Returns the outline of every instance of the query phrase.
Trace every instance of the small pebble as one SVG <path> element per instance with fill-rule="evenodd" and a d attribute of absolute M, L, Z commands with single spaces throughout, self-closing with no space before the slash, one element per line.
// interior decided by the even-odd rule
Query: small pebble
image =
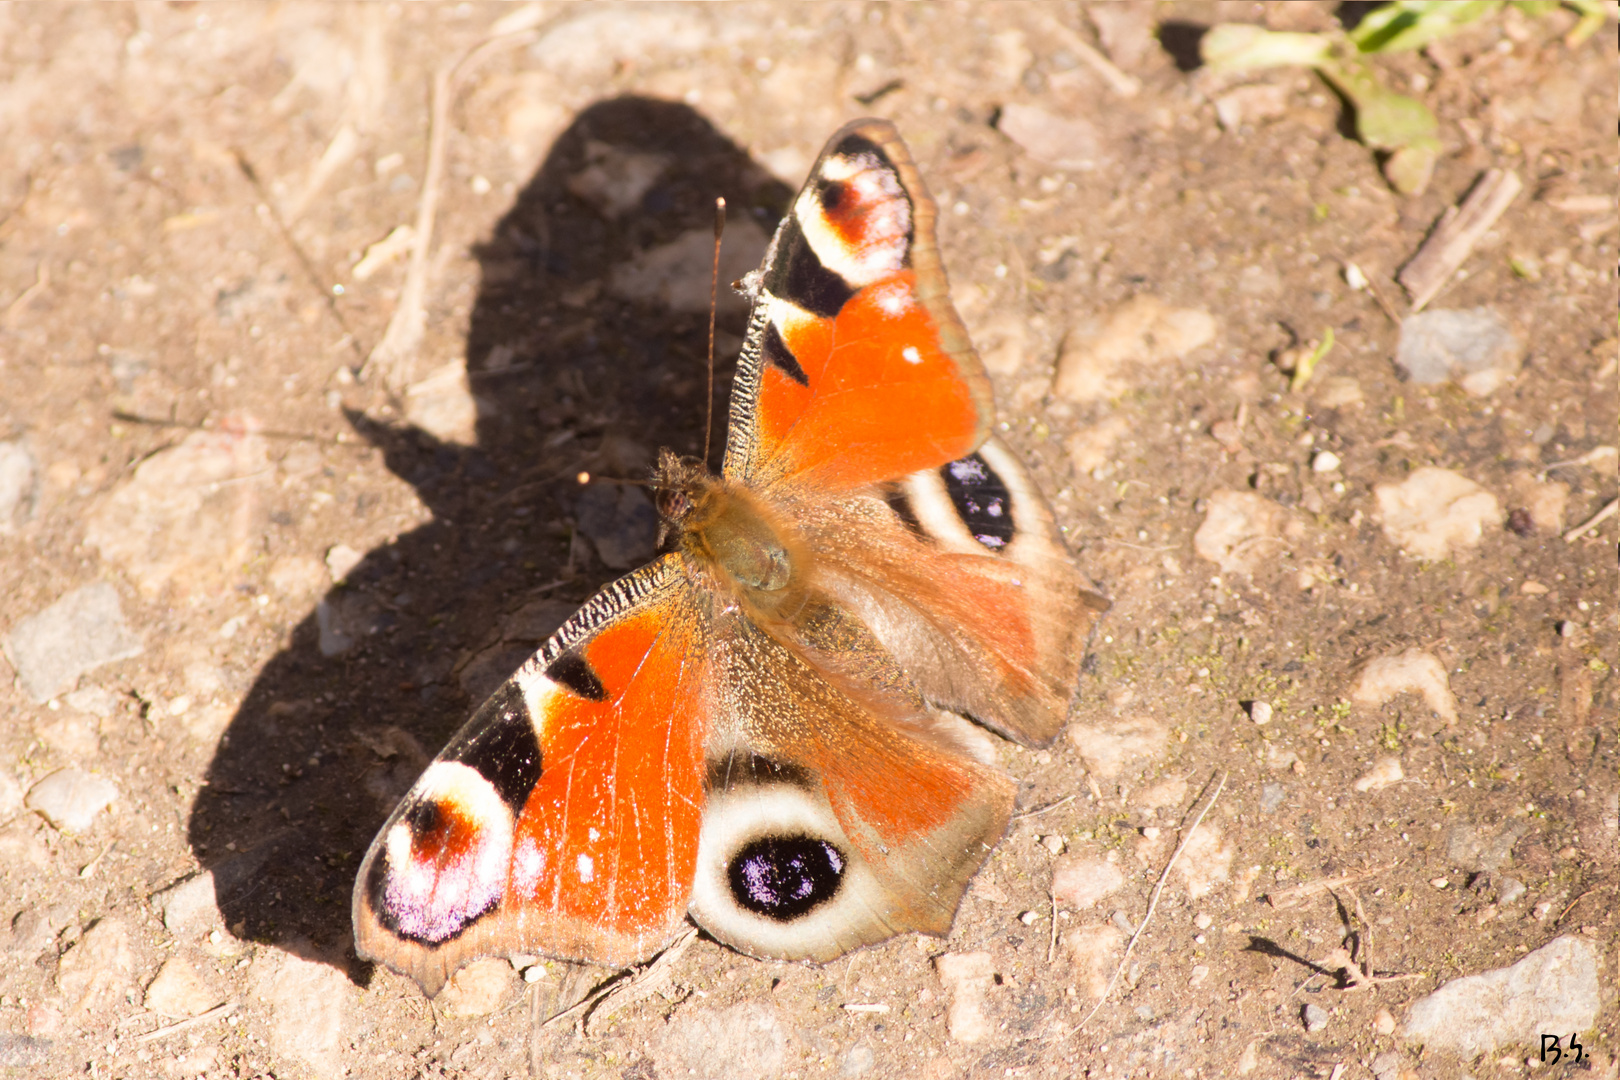
<path fill-rule="evenodd" d="M 1054 834 L 1050 834 L 1041 838 L 1040 843 L 1049 853 L 1055 856 L 1062 854 L 1066 846 L 1066 841 L 1064 837 Z"/>
<path fill-rule="evenodd" d="M 1258 725 L 1263 725 L 1269 723 L 1273 717 L 1273 707 L 1268 701 L 1258 700 L 1251 703 L 1249 710 L 1249 714 L 1253 722 Z"/>
<path fill-rule="evenodd" d="M 1442 876 L 1429 880 L 1429 884 L 1434 888 L 1443 890 L 1448 887 L 1449 883 L 1447 879 Z"/>
<path fill-rule="evenodd" d="M 1305 1005 L 1302 1014 L 1305 1027 L 1307 1031 L 1314 1032 L 1322 1030 L 1328 1025 L 1329 1015 L 1325 1009 L 1313 1003 Z"/>
<path fill-rule="evenodd" d="M 1395 1021 L 1391 1013 L 1386 1009 L 1380 1009 L 1375 1017 L 1373 1025 L 1376 1032 L 1382 1035 L 1391 1035 L 1395 1029 Z"/>
<path fill-rule="evenodd" d="M 1212 925 L 1213 921 L 1212 917 L 1206 912 L 1198 912 L 1194 918 L 1194 924 L 1200 930 L 1206 930 Z"/>
<path fill-rule="evenodd" d="M 1523 882 L 1513 878 L 1502 878 L 1498 885 L 1498 902 L 1503 905 L 1515 902 L 1522 898 L 1527 890 Z"/>
<path fill-rule="evenodd" d="M 1326 473 L 1339 469 L 1342 463 L 1340 457 L 1332 451 L 1325 450 L 1315 454 L 1312 460 L 1312 470 L 1317 473 Z"/>
<path fill-rule="evenodd" d="M 1026 910 L 1018 916 L 1019 921 L 1024 925 L 1031 925 L 1037 921 L 1040 917 L 1038 912 L 1031 910 Z"/>
<path fill-rule="evenodd" d="M 1195 987 L 1199 985 L 1207 979 L 1211 969 L 1206 965 L 1199 964 L 1194 966 L 1191 970 L 1188 985 Z"/>
<path fill-rule="evenodd" d="M 1144 839 L 1151 841 L 1157 840 L 1161 834 L 1161 829 L 1156 826 L 1147 826 L 1142 828 L 1141 833 Z"/>

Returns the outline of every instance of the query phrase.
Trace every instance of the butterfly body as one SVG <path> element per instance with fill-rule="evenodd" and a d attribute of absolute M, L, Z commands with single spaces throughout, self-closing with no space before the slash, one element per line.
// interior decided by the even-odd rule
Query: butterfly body
<path fill-rule="evenodd" d="M 1073 564 L 1046 504 L 1017 457 L 992 436 L 989 384 L 951 305 L 933 234 L 934 206 L 892 126 L 863 120 L 835 134 L 773 241 L 763 266 L 742 284 L 755 303 L 734 389 L 725 461 L 719 474 L 664 451 L 654 478 L 664 554 L 591 598 L 467 723 L 386 822 L 360 870 L 353 906 L 358 951 L 409 974 L 432 994 L 459 965 L 479 955 L 528 952 L 619 966 L 647 958 L 690 917 L 717 939 L 754 956 L 821 961 L 908 930 L 946 933 L 968 882 L 1005 831 L 1016 793 L 963 716 L 1026 745 L 1044 745 L 1062 728 L 1089 630 L 1105 605 Z"/>

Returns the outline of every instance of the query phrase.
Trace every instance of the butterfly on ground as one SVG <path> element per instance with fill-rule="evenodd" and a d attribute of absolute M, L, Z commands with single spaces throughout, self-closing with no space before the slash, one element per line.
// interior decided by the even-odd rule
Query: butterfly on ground
<path fill-rule="evenodd" d="M 1016 454 L 994 436 L 991 384 L 951 303 L 935 235 L 936 209 L 898 132 L 886 121 L 860 120 L 834 134 L 775 234 L 762 266 L 739 283 L 753 307 L 734 385 L 722 472 L 664 450 L 652 484 L 665 535 L 656 561 L 604 587 L 475 712 L 384 823 L 359 871 L 352 905 L 357 952 L 412 977 L 430 996 L 464 963 L 484 955 L 533 954 L 620 967 L 656 954 L 691 920 L 717 940 L 754 957 L 823 961 L 910 930 L 945 935 L 968 883 L 1009 826 L 1016 784 L 990 761 L 972 721 L 1026 747 L 1048 744 L 1063 726 L 1091 628 L 1105 607 L 1066 549 L 1049 507 Z"/>

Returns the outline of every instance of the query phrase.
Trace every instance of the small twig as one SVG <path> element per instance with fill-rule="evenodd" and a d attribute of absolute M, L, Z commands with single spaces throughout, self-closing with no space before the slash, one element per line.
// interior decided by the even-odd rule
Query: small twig
<path fill-rule="evenodd" d="M 223 1017 L 236 1009 L 238 1002 L 228 1001 L 197 1016 L 162 1027 L 137 1037 L 133 1041 L 138 1044 L 147 1043 L 189 1030 Z"/>
<path fill-rule="evenodd" d="M 1011 820 L 1020 820 L 1041 815 L 1072 802 L 1076 796 L 1072 793 L 1056 801 L 1035 809 L 1014 814 Z"/>
<path fill-rule="evenodd" d="M 207 426 L 203 424 L 143 416 L 114 409 L 112 416 L 114 420 L 146 426 L 173 428 L 198 432 L 221 433 L 221 428 Z M 250 433 L 265 438 L 312 442 L 330 445 L 341 445 L 351 449 L 365 444 L 352 443 L 340 437 L 324 436 L 304 433 L 273 430 L 255 430 Z"/>
<path fill-rule="evenodd" d="M 1063 46 L 1100 76 L 1118 96 L 1129 98 L 1136 96 L 1141 91 L 1141 84 L 1139 80 L 1121 70 L 1075 31 L 1055 18 L 1048 15 L 1043 20 L 1054 35 L 1061 40 Z"/>
<path fill-rule="evenodd" d="M 1515 172 L 1492 169 L 1487 171 L 1459 207 L 1449 208 L 1436 227 L 1411 260 L 1401 270 L 1396 279 L 1408 290 L 1412 298 L 1412 311 L 1419 311 L 1436 296 L 1471 254 L 1474 248 L 1522 190 L 1523 183 Z"/>
<path fill-rule="evenodd" d="M 1057 899 L 1054 894 L 1050 897 L 1051 909 L 1051 922 L 1047 960 L 1048 964 L 1052 963 L 1055 957 L 1055 951 L 1057 936 L 1058 908 Z"/>
<path fill-rule="evenodd" d="M 47 262 L 42 260 L 37 266 L 35 282 L 31 285 L 7 306 L 3 316 L 0 316 L 0 324 L 7 329 L 12 329 L 21 313 L 31 301 L 48 287 L 51 279 Z"/>
<path fill-rule="evenodd" d="M 1392 324 L 1398 327 L 1402 320 L 1374 278 L 1368 277 L 1367 281 L 1368 289 L 1377 304 Z"/>
<path fill-rule="evenodd" d="M 1147 911 L 1128 941 L 1123 954 L 1103 993 L 1094 1005 L 1068 1035 L 1078 1034 L 1106 1001 L 1126 968 L 1135 945 L 1151 921 L 1172 869 L 1190 842 L 1204 818 L 1220 796 L 1230 773 L 1223 773 L 1214 791 L 1197 814 L 1185 832 L 1180 843 L 1168 861 L 1153 891 Z"/>
<path fill-rule="evenodd" d="M 423 338 L 425 318 L 424 308 L 431 247 L 439 196 L 442 187 L 453 100 L 461 78 L 497 49 L 524 44 L 540 37 L 545 27 L 518 24 L 516 28 L 500 31 L 475 44 L 435 73 L 431 89 L 428 150 L 409 263 L 398 302 L 382 337 L 362 365 L 362 378 L 381 367 L 387 386 L 396 390 L 409 382 L 410 367 Z"/>
<path fill-rule="evenodd" d="M 1613 499 L 1588 520 L 1565 533 L 1563 537 L 1566 542 L 1573 542 L 1581 536 L 1620 511 L 1620 498 Z"/>
<path fill-rule="evenodd" d="M 1554 922 L 1556 923 L 1561 922 L 1578 903 L 1588 895 L 1597 890 L 1596 887 L 1586 890 L 1575 897 L 1565 908 Z"/>
<path fill-rule="evenodd" d="M 1350 885 L 1395 867 L 1397 862 L 1372 867 L 1357 873 L 1324 878 L 1294 886 L 1268 895 L 1266 899 L 1273 909 L 1288 908 L 1317 895 Z"/>
<path fill-rule="evenodd" d="M 98 865 L 102 860 L 113 848 L 116 844 L 116 840 L 110 842 L 88 863 L 79 871 L 79 877 L 86 880 L 93 875 Z"/>

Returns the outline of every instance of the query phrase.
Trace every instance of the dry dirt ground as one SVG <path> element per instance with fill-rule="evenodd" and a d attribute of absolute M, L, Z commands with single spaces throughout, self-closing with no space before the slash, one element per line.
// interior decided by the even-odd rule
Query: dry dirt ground
<path fill-rule="evenodd" d="M 1426 193 L 1394 195 L 1327 85 L 1299 70 L 1220 78 L 1196 65 L 1199 30 L 1221 20 L 1325 30 L 1339 17 L 1331 4 L 207 4 L 0 4 L 0 630 L 19 675 L 0 688 L 0 1065 L 23 1077 L 626 1077 L 1512 1076 L 1539 1065 L 1533 1032 L 1460 1054 L 1408 1030 L 1410 1005 L 1448 980 L 1502 968 L 1552 941 L 1597 958 L 1581 1060 L 1541 1073 L 1612 1078 L 1620 1049 L 1615 519 L 1565 538 L 1616 496 L 1616 58 L 1613 22 L 1578 49 L 1562 43 L 1574 14 L 1500 18 L 1380 67 L 1439 114 L 1443 152 Z M 941 205 L 941 239 L 957 302 L 993 372 L 1008 441 L 1033 465 L 1082 563 L 1114 603 L 1093 640 L 1069 734 L 1043 752 L 1001 747 L 1025 811 L 972 886 L 948 940 L 905 937 L 820 968 L 754 961 L 700 938 L 643 1001 L 532 1037 L 532 1012 L 590 984 L 561 966 L 482 965 L 438 1003 L 351 953 L 348 898 L 357 863 L 393 801 L 483 695 L 568 611 L 646 550 L 640 504 L 574 482 L 579 470 L 634 477 L 661 444 L 691 453 L 701 442 L 709 200 L 731 201 L 731 268 L 746 269 L 828 133 L 865 113 L 896 121 Z M 1511 375 L 1487 393 L 1404 380 L 1393 359 L 1408 299 L 1393 275 L 1490 168 L 1515 171 L 1525 186 L 1429 308 L 1499 315 Z M 1084 1026 L 1185 827 L 1227 776 L 1111 993 Z M 1336 344 L 1297 390 L 1284 369 L 1331 328 Z M 720 308 L 722 396 L 744 316 L 733 301 Z M 1391 980 L 1366 986 L 1339 947 Z M 1099 75 L 1097 47 L 1130 81 Z M 37 786 L 67 767 L 73 791 Z"/>

